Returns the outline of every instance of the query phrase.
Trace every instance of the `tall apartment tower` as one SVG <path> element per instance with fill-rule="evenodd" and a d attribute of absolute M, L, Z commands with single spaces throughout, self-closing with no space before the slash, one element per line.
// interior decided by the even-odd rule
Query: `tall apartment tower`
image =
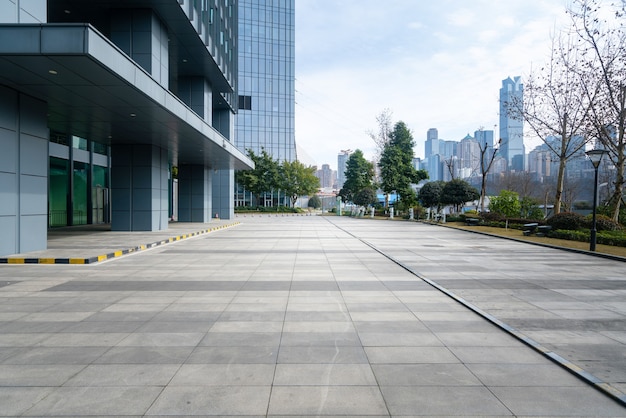
<path fill-rule="evenodd" d="M 110 222 L 113 231 L 166 231 L 175 202 L 180 221 L 206 223 L 218 212 L 220 218 L 234 217 L 234 170 L 252 168 L 252 161 L 233 145 L 237 82 L 237 3 L 214 0 L 98 0 L 0 1 L 0 139 L 3 147 L 0 156 L 0 256 L 46 249 L 48 227 Z M 178 201 L 173 201 L 172 167 L 178 167 Z"/>
<path fill-rule="evenodd" d="M 429 158 L 430 156 L 435 155 L 440 153 L 439 149 L 439 145 L 438 130 L 435 128 L 430 128 L 427 132 L 427 138 L 425 142 L 425 158 Z"/>
<path fill-rule="evenodd" d="M 347 166 L 347 161 L 353 151 L 349 149 L 347 150 L 342 150 L 338 155 L 337 160 L 338 164 L 337 177 L 337 189 L 339 190 L 342 188 L 345 181 L 345 173 Z"/>
<path fill-rule="evenodd" d="M 499 111 L 500 115 L 500 137 L 501 141 L 500 152 L 507 162 L 509 171 L 524 171 L 525 167 L 525 149 L 523 139 L 523 121 L 518 119 L 512 118 L 507 110 L 508 105 L 514 102 L 523 103 L 523 86 L 520 75 L 512 79 L 509 77 L 502 81 L 502 87 L 500 90 L 500 107 Z"/>
<path fill-rule="evenodd" d="M 297 157 L 296 152 L 294 128 L 295 86 L 295 0 L 239 0 L 238 5 L 239 14 L 238 89 L 238 112 L 235 123 L 235 144 L 244 153 L 250 148 L 257 154 L 263 149 L 279 161 L 294 161 Z"/>

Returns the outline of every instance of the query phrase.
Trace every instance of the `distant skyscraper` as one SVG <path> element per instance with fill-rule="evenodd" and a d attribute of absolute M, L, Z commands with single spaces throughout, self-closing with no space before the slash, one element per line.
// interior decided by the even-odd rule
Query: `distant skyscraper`
<path fill-rule="evenodd" d="M 349 150 L 342 150 L 338 155 L 338 159 L 337 182 L 337 189 L 341 189 L 345 181 L 345 176 L 346 164 L 349 157 L 353 150 L 347 149 Z"/>
<path fill-rule="evenodd" d="M 508 105 L 516 101 L 523 102 L 523 86 L 521 77 L 517 76 L 512 79 L 510 77 L 502 81 L 502 87 L 500 90 L 500 134 L 501 142 L 500 153 L 507 161 L 509 170 L 517 171 L 521 171 L 525 170 L 524 161 L 525 150 L 523 140 L 523 124 L 522 120 L 512 118 L 507 110 Z"/>
<path fill-rule="evenodd" d="M 431 156 L 439 153 L 439 145 L 438 130 L 435 128 L 430 128 L 427 132 L 427 138 L 425 144 L 425 158 L 429 158 Z"/>
<path fill-rule="evenodd" d="M 316 176 L 320 181 L 320 188 L 332 188 L 336 180 L 336 172 L 330 168 L 329 164 L 323 164 L 321 169 L 316 171 Z"/>

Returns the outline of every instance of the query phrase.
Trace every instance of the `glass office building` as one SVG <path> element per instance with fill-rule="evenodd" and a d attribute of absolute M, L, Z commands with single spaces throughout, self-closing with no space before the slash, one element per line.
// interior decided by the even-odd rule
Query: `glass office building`
<path fill-rule="evenodd" d="M 238 8 L 239 12 L 238 91 L 238 111 L 235 122 L 235 144 L 244 154 L 249 148 L 257 154 L 263 149 L 279 161 L 293 161 L 297 158 L 296 152 L 294 128 L 295 84 L 295 0 L 240 0 Z M 251 198 L 242 190 L 237 191 L 237 205 L 244 205 Z M 265 200 L 267 204 L 277 204 L 277 196 Z"/>
<path fill-rule="evenodd" d="M 509 171 L 521 172 L 525 170 L 525 150 L 523 138 L 523 120 L 510 116 L 507 107 L 512 103 L 523 103 L 523 84 L 520 76 L 503 80 L 499 95 L 500 105 L 499 113 L 500 115 L 500 154 L 506 159 Z"/>
<path fill-rule="evenodd" d="M 208 223 L 215 213 L 221 218 L 234 217 L 234 170 L 251 168 L 253 164 L 234 144 L 234 120 L 237 103 L 237 2 L 230 0 L 30 0 L 26 1 L 0 1 L 0 140 L 3 150 L 0 157 L 0 256 L 46 249 L 48 227 L 109 222 L 113 231 L 153 231 L 168 229 L 172 205 L 172 167 L 178 168 L 178 221 Z"/>

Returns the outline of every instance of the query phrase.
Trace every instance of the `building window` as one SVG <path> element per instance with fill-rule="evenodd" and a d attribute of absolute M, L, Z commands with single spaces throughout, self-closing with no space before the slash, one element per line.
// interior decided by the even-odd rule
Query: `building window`
<path fill-rule="evenodd" d="M 238 105 L 239 110 L 252 110 L 251 101 L 251 96 L 241 96 L 240 94 L 239 99 L 239 107 Z"/>

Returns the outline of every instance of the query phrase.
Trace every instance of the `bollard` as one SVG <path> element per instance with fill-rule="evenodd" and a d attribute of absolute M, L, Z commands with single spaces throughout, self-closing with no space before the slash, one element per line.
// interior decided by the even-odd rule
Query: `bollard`
<path fill-rule="evenodd" d="M 374 218 L 375 214 L 375 208 L 373 207 L 371 207 L 371 211 L 370 216 L 372 218 Z"/>
<path fill-rule="evenodd" d="M 409 208 L 409 220 L 414 220 L 414 208 Z"/>
<path fill-rule="evenodd" d="M 390 219 L 394 219 L 394 209 L 392 206 L 390 209 Z"/>

